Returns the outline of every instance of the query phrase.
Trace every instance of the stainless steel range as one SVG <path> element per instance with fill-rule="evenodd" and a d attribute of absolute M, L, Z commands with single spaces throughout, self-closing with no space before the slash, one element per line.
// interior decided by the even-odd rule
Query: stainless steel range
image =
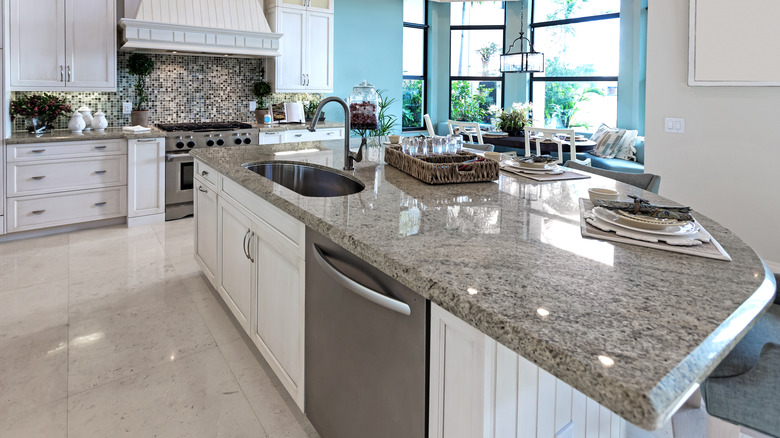
<path fill-rule="evenodd" d="M 193 177 L 194 165 L 193 160 L 188 151 L 195 148 L 221 147 L 259 144 L 259 131 L 247 123 L 233 122 L 210 122 L 205 123 L 157 124 L 158 128 L 166 132 L 166 220 L 179 219 L 193 214 Z"/>

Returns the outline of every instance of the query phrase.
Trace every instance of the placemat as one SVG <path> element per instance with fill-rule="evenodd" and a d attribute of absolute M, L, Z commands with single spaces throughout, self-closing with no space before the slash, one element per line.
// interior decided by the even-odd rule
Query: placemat
<path fill-rule="evenodd" d="M 580 213 L 581 235 L 584 237 L 617 242 L 674 252 L 726 261 L 732 261 L 732 259 L 715 238 L 710 235 L 702 225 L 701 230 L 711 238 L 709 242 L 694 246 L 685 246 L 671 245 L 664 242 L 651 242 L 643 241 L 617 235 L 615 232 L 601 230 L 590 224 L 585 219 L 585 213 L 595 208 L 590 200 L 582 197 L 579 201 Z"/>
<path fill-rule="evenodd" d="M 560 174 L 538 174 L 524 173 L 509 166 L 503 166 L 499 169 L 509 172 L 509 173 L 536 181 L 544 182 L 551 181 L 586 179 L 591 178 L 589 175 L 585 175 L 572 171 L 567 170 Z"/>

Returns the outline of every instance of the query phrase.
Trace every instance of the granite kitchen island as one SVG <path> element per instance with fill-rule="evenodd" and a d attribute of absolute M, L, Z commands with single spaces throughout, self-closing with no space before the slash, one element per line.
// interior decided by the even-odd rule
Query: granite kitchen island
<path fill-rule="evenodd" d="M 275 155 L 267 148 L 251 146 L 191 151 L 196 160 L 326 237 L 414 291 L 628 421 L 649 430 L 661 426 L 736 343 L 773 300 L 774 279 L 757 254 L 732 232 L 694 210 L 694 216 L 734 259 L 730 262 L 584 238 L 580 234 L 579 198 L 586 198 L 589 186 L 616 189 L 624 195 L 640 195 L 653 202 L 670 202 L 659 196 L 597 176 L 585 180 L 539 183 L 503 173 L 497 182 L 429 186 L 387 165 L 363 161 L 349 174 L 366 184 L 362 192 L 344 197 L 316 198 L 301 196 L 240 166 L 248 162 L 299 159 L 294 155 Z M 323 144 L 335 150 L 326 166 L 341 170 L 339 142 Z"/>

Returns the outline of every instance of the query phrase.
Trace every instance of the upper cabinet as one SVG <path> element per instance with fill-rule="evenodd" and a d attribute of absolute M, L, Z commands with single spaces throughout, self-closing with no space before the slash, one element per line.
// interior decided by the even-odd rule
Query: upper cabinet
<path fill-rule="evenodd" d="M 275 7 L 286 7 L 302 9 L 306 9 L 314 11 L 326 12 L 333 12 L 334 8 L 334 0 L 266 0 L 266 10 Z"/>
<path fill-rule="evenodd" d="M 283 34 L 280 43 L 280 57 L 269 60 L 267 64 L 269 74 L 276 92 L 312 92 L 325 93 L 333 91 L 333 32 L 334 14 L 329 12 L 318 12 L 312 8 L 275 7 L 266 11 L 272 31 Z"/>
<path fill-rule="evenodd" d="M 49 0 L 10 0 L 10 82 L 12 91 L 50 91 L 66 89 L 70 91 L 116 91 L 116 27 L 115 2 L 86 0 L 64 0 L 53 3 Z"/>

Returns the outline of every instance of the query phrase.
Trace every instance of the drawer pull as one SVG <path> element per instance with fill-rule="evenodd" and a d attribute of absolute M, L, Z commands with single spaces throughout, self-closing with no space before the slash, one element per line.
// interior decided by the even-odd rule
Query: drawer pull
<path fill-rule="evenodd" d="M 39 149 L 35 150 L 32 150 L 33 153 L 41 153 L 45 152 L 46 149 Z"/>
<path fill-rule="evenodd" d="M 96 171 L 94 172 L 98 175 L 102 175 L 108 172 L 104 170 L 99 170 L 101 171 Z"/>
<path fill-rule="evenodd" d="M 104 206 L 108 203 L 106 202 L 99 202 L 94 204 L 95 206 L 100 207 Z"/>
<path fill-rule="evenodd" d="M 295 137 L 301 137 L 304 135 L 302 134 L 295 134 Z"/>
<path fill-rule="evenodd" d="M 135 140 L 138 142 L 154 142 L 157 140 L 153 138 L 151 139 L 141 139 Z"/>
<path fill-rule="evenodd" d="M 95 146 L 95 149 L 99 150 L 103 150 L 106 149 L 107 146 L 103 145 L 104 146 Z"/>
<path fill-rule="evenodd" d="M 202 176 L 206 176 L 210 173 L 207 171 L 203 170 L 201 173 Z"/>
<path fill-rule="evenodd" d="M 280 133 L 278 132 L 265 132 L 266 135 L 277 135 Z"/>
<path fill-rule="evenodd" d="M 34 180 L 41 180 L 45 178 L 45 176 L 35 176 L 31 178 Z"/>
<path fill-rule="evenodd" d="M 32 211 L 32 214 L 38 215 L 42 214 L 47 210 L 43 209 L 45 210 L 40 210 Z"/>
<path fill-rule="evenodd" d="M 208 193 L 208 190 L 205 189 L 201 186 L 199 186 L 199 191 L 204 193 Z"/>
<path fill-rule="evenodd" d="M 328 132 L 327 135 L 333 135 L 336 133 L 332 132 Z"/>

